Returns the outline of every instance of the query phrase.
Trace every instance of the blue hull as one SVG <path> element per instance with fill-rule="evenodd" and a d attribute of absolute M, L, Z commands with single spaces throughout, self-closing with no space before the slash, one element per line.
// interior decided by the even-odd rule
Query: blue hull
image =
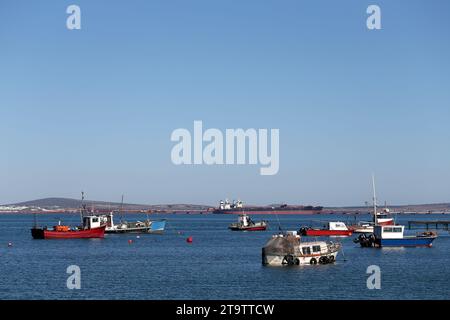
<path fill-rule="evenodd" d="M 154 220 L 156 221 L 152 221 L 150 230 L 148 231 L 151 233 L 161 233 L 164 231 L 166 223 L 166 220 Z"/>
<path fill-rule="evenodd" d="M 381 247 L 417 247 L 424 246 L 431 247 L 432 243 L 435 239 L 435 237 L 406 237 L 402 239 L 377 239 L 375 240 L 375 244 Z"/>

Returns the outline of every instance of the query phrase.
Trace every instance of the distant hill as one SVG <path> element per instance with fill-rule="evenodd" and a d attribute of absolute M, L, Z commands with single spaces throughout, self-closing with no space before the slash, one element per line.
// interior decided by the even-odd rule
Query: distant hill
<path fill-rule="evenodd" d="M 68 198 L 58 198 L 47 198 L 11 204 L 6 205 L 8 206 L 31 207 L 37 207 L 46 209 L 69 208 L 73 209 L 81 207 L 81 200 Z M 206 205 L 184 204 L 162 204 L 156 205 L 136 204 L 124 203 L 123 206 L 125 210 L 144 210 L 148 209 L 161 210 L 207 210 L 210 206 Z M 85 200 L 84 203 L 89 207 L 93 206 L 100 209 L 108 208 L 113 209 L 121 207 L 121 203 L 115 202 Z"/>
<path fill-rule="evenodd" d="M 71 209 L 78 209 L 81 205 L 81 200 L 77 199 L 53 197 L 5 205 L 4 206 L 20 207 L 37 208 L 50 210 Z M 137 204 L 123 203 L 123 209 L 125 210 L 136 211 L 144 210 L 189 211 L 205 211 L 212 206 L 207 205 L 187 204 L 159 204 L 155 205 L 143 204 Z M 431 211 L 434 212 L 450 212 L 450 203 L 441 203 L 437 204 L 425 204 L 403 205 L 388 205 L 392 212 L 419 212 L 426 213 Z M 356 206 L 349 206 L 345 207 L 328 207 L 324 208 L 324 212 L 330 211 L 334 212 L 363 213 L 372 211 L 372 207 Z M 90 208 L 100 209 L 115 210 L 119 209 L 121 204 L 117 202 L 96 201 L 90 200 L 85 200 L 85 204 Z M 384 208 L 381 204 L 378 208 Z"/>

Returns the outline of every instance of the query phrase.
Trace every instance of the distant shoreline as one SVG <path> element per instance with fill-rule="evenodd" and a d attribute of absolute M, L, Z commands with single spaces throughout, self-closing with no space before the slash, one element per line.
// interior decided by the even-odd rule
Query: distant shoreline
<path fill-rule="evenodd" d="M 147 214 L 151 215 L 166 214 L 211 214 L 217 208 L 213 205 L 181 203 L 169 204 L 135 204 L 99 201 L 89 200 L 82 203 L 81 200 L 68 198 L 45 198 L 20 203 L 0 205 L 0 214 L 79 214 L 81 205 L 84 204 L 88 212 L 99 214 L 107 214 L 111 212 L 117 213 L 121 211 L 130 214 Z M 392 205 L 387 206 L 393 214 L 450 214 L 450 203 L 434 203 L 428 204 Z M 325 207 L 319 212 L 315 211 L 303 213 L 301 215 L 313 215 L 340 214 L 361 215 L 373 212 L 373 208 L 368 204 L 365 206 L 333 206 Z M 257 207 L 276 208 L 287 204 L 277 204 L 258 205 Z M 243 211 L 248 214 L 256 214 L 258 213 L 246 212 L 246 207 L 255 207 L 249 204 L 244 204 Z M 263 214 L 271 214 L 269 209 Z M 385 206 L 379 205 L 380 211 Z"/>
<path fill-rule="evenodd" d="M 134 215 L 142 214 L 151 216 L 166 215 L 203 215 L 226 216 L 235 216 L 238 214 L 215 214 L 210 211 L 182 211 L 184 210 L 177 211 L 155 212 L 151 213 L 132 211 L 125 211 L 121 213 L 114 211 L 115 215 L 121 214 Z M 362 212 L 358 211 L 342 210 L 325 210 L 322 212 L 296 214 L 288 213 L 276 214 L 280 216 L 305 216 L 328 215 L 346 215 L 357 216 L 370 215 L 373 213 L 366 211 Z M 0 216 L 9 214 L 28 215 L 49 215 L 53 214 L 74 215 L 79 215 L 81 212 L 77 212 L 65 210 L 59 211 L 4 211 L 0 212 Z M 450 215 L 450 211 L 425 211 L 427 212 L 419 211 L 415 212 L 411 211 L 406 212 L 392 212 L 391 215 L 428 215 L 432 214 L 437 215 Z M 269 211 L 266 213 L 253 213 L 243 211 L 250 215 L 275 215 Z M 109 214 L 105 212 L 93 212 L 92 214 L 98 215 L 101 214 Z"/>

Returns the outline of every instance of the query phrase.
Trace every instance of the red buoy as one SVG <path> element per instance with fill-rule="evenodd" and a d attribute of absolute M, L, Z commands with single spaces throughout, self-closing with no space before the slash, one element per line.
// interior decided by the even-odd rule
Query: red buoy
<path fill-rule="evenodd" d="M 186 241 L 188 243 L 192 243 L 193 241 L 193 240 L 192 236 L 191 236 L 187 238 Z"/>
<path fill-rule="evenodd" d="M 133 243 L 133 240 L 129 239 L 131 240 L 128 240 L 128 243 L 131 244 Z"/>

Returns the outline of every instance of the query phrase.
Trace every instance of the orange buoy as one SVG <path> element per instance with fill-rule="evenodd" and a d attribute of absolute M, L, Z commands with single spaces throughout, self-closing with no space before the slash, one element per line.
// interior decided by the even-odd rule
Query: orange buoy
<path fill-rule="evenodd" d="M 186 241 L 188 243 L 192 243 L 193 241 L 193 240 L 192 236 L 191 236 L 187 238 Z"/>

